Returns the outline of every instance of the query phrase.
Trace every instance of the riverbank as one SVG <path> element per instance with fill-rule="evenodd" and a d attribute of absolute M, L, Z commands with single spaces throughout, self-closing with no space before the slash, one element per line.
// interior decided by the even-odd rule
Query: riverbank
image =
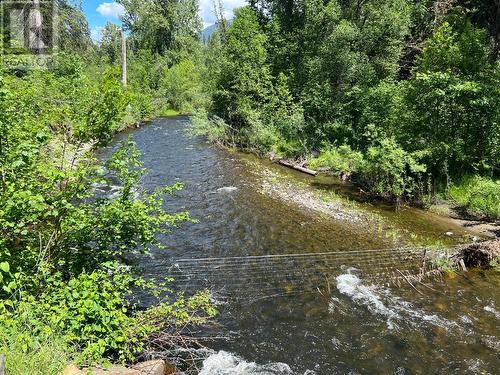
<path fill-rule="evenodd" d="M 441 245 L 446 246 L 469 243 L 483 239 L 496 238 L 498 227 L 497 223 L 478 222 L 460 217 L 445 213 L 442 205 L 440 210 L 419 208 L 408 205 L 401 206 L 398 210 L 395 204 L 379 199 L 373 199 L 351 183 L 325 173 L 320 173 L 316 178 L 288 168 L 252 153 L 239 153 L 233 149 L 222 147 L 225 151 L 239 156 L 248 166 L 254 175 L 262 193 L 283 201 L 296 205 L 316 213 L 316 215 L 376 230 L 378 234 L 388 238 L 392 238 L 397 244 L 428 245 Z"/>
<path fill-rule="evenodd" d="M 493 210 L 489 208 L 494 206 L 495 202 L 492 198 L 488 208 L 484 208 L 484 212 L 479 209 L 474 210 L 468 207 L 469 201 L 474 198 L 466 197 L 467 193 L 463 192 L 464 187 L 460 185 L 452 188 L 452 192 L 460 192 L 460 194 L 463 198 L 459 199 L 457 194 L 457 202 L 450 198 L 446 199 L 438 198 L 433 199 L 439 202 L 424 206 L 420 203 L 416 206 L 409 200 L 402 205 L 408 207 L 420 208 L 448 219 L 476 236 L 491 238 L 495 238 L 500 237 L 500 221 L 491 219 L 485 211 L 489 209 L 493 214 Z M 356 194 L 351 194 L 348 196 L 360 198 L 358 200 L 364 203 L 370 202 L 374 203 L 379 202 L 390 206 L 392 204 L 395 210 L 399 210 L 402 208 L 400 203 L 393 203 L 392 200 L 386 200 L 376 195 L 367 194 L 363 189 L 363 186 L 351 181 L 352 175 L 349 171 L 344 171 L 339 174 L 333 174 L 333 176 L 337 176 L 343 183 L 347 183 L 351 188 L 351 190 L 357 190 Z M 322 174 L 332 172 L 327 168 L 320 168 L 319 169 Z M 311 161 L 305 161 L 300 165 L 307 166 L 311 165 Z M 474 199 L 479 200 L 485 199 L 479 196 Z M 317 167 L 321 164 L 313 164 L 312 167 Z M 347 163 L 350 161 L 346 160 L 343 162 Z M 474 187 L 469 186 L 471 190 Z"/>
<path fill-rule="evenodd" d="M 360 155 L 346 146 L 333 150 L 328 151 L 323 154 L 305 155 L 299 158 L 301 162 L 295 162 L 296 158 L 288 159 L 288 164 L 295 164 L 319 171 L 318 177 L 312 178 L 320 181 L 330 180 L 327 184 L 332 187 L 335 193 L 352 201 L 376 207 L 384 207 L 384 211 L 403 211 L 414 210 L 421 218 L 426 212 L 430 216 L 440 216 L 433 221 L 441 221 L 444 227 L 446 221 L 450 223 L 451 228 L 459 228 L 459 232 L 464 232 L 472 234 L 462 242 L 472 241 L 476 237 L 496 238 L 499 234 L 500 223 L 491 219 L 483 219 L 476 207 L 476 211 L 465 208 L 469 206 L 478 207 L 478 202 L 484 201 L 481 191 L 474 195 L 463 199 L 461 204 L 447 200 L 440 199 L 438 204 L 430 204 L 433 199 L 427 197 L 428 203 L 424 205 L 421 200 L 415 201 L 405 198 L 403 194 L 396 200 L 392 194 L 384 195 L 383 192 L 378 193 L 369 188 L 365 190 L 365 185 L 360 183 L 360 177 L 355 178 L 357 168 L 353 165 L 361 163 Z M 205 136 L 213 144 L 226 150 L 236 150 L 253 155 L 262 160 L 268 160 L 277 161 L 281 160 L 275 151 L 263 151 L 248 145 L 243 147 L 227 134 L 232 128 L 221 119 L 209 119 L 206 113 L 202 112 L 195 115 L 192 119 L 190 127 L 190 132 L 195 135 Z M 488 207 L 494 206 L 496 192 L 488 193 L 493 203 L 488 203 Z M 450 233 L 454 236 L 456 230 L 445 230 L 442 234 L 442 238 L 451 237 L 445 233 Z M 391 176 L 404 185 L 404 177 Z M 375 175 L 385 173 L 382 168 Z M 299 200 L 301 195 L 292 194 Z M 280 189 L 276 189 L 276 193 L 280 194 Z M 288 167 L 280 166 L 281 170 Z M 331 182 L 336 178 L 338 182 Z M 366 180 L 366 175 L 361 177 Z M 303 200 L 309 200 L 305 196 Z M 464 190 L 456 188 L 457 191 Z"/>
<path fill-rule="evenodd" d="M 438 237 L 425 235 L 416 232 L 411 228 L 396 225 L 389 219 L 376 210 L 367 211 L 363 206 L 366 202 L 361 203 L 348 199 L 354 195 L 314 188 L 314 178 L 304 176 L 301 180 L 296 173 L 289 173 L 275 162 L 272 169 L 268 167 L 258 168 L 256 164 L 249 162 L 261 187 L 261 192 L 272 197 L 311 211 L 313 215 L 318 215 L 333 220 L 347 222 L 354 226 L 361 226 L 367 231 L 373 231 L 377 235 L 392 238 L 394 248 L 405 246 L 431 245 L 434 249 L 432 253 L 428 253 L 430 270 L 435 268 L 446 273 L 451 270 L 466 271 L 470 268 L 492 268 L 499 269 L 500 253 L 500 224 L 495 222 L 487 222 L 463 218 L 458 215 L 458 210 L 454 210 L 451 205 L 440 204 L 439 208 L 433 207 L 426 211 L 430 219 L 438 219 L 443 231 Z M 351 192 L 356 187 L 338 179 L 338 183 L 348 187 Z M 404 215 L 404 209 L 399 208 L 400 215 Z M 411 211 L 417 209 L 405 207 Z M 321 176 L 324 183 L 326 176 Z"/>

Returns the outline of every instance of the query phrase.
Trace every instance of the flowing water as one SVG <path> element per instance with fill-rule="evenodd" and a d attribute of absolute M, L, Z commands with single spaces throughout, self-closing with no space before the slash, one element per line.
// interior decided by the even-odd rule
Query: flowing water
<path fill-rule="evenodd" d="M 348 204 L 332 216 L 301 200 L 293 186 L 300 186 L 299 190 L 330 197 L 339 194 L 358 199 L 352 188 L 330 177 L 309 177 L 250 156 L 214 148 L 199 138 L 191 138 L 186 135 L 188 118 L 157 119 L 139 130 L 120 134 L 114 146 L 103 152 L 108 155 L 121 139 L 132 136 L 143 154 L 143 161 L 150 172 L 143 182 L 144 188 L 151 189 L 180 181 L 186 185 L 183 190 L 167 201 L 166 208 L 171 212 L 188 210 L 197 223 L 186 224 L 160 239 L 169 247 L 139 260 L 145 274 L 152 277 L 175 276 L 174 287 L 188 291 L 209 287 L 221 302 L 218 328 L 208 333 L 226 337 L 210 344 L 212 351 L 206 355 L 201 374 L 477 374 L 496 374 L 500 365 L 500 311 L 499 276 L 493 271 L 475 271 L 445 279 L 427 280 L 432 289 L 418 285 L 419 294 L 400 275 L 417 272 L 423 261 L 424 249 L 404 247 L 410 242 L 439 241 L 450 244 L 470 239 L 470 235 L 451 221 L 416 209 L 407 209 L 395 214 L 393 207 L 375 206 L 365 203 Z M 286 195 L 280 194 L 283 189 L 291 189 Z"/>

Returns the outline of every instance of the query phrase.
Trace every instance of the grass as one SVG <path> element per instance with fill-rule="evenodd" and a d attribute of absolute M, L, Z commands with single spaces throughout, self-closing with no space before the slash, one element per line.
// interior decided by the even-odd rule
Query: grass
<path fill-rule="evenodd" d="M 57 375 L 72 359 L 72 354 L 74 354 L 74 348 L 69 346 L 62 336 L 56 333 L 38 329 L 33 323 L 34 318 L 28 308 L 20 311 L 14 320 L 1 320 L 0 335 L 0 354 L 6 355 L 6 366 L 7 374 L 12 375 Z"/>
<path fill-rule="evenodd" d="M 361 153 L 354 151 L 348 146 L 341 146 L 337 148 L 334 147 L 322 150 L 319 156 L 310 160 L 309 165 L 310 168 L 315 169 L 325 168 L 337 175 L 344 173 L 351 173 L 356 171 L 360 164 L 363 157 Z"/>
<path fill-rule="evenodd" d="M 182 113 L 174 109 L 169 108 L 171 109 L 167 109 L 163 111 L 162 110 L 161 116 L 165 117 L 169 117 L 178 116 Z"/>
<path fill-rule="evenodd" d="M 500 181 L 496 181 L 486 178 L 476 176 L 464 178 L 459 184 L 452 187 L 449 191 L 450 197 L 459 205 L 467 210 L 470 214 L 495 220 L 500 219 Z"/>

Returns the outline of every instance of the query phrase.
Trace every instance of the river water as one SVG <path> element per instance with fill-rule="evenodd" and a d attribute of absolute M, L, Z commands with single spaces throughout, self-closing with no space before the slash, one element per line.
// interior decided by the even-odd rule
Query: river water
<path fill-rule="evenodd" d="M 160 239 L 169 249 L 153 251 L 152 256 L 138 259 L 147 277 L 176 276 L 174 287 L 189 292 L 207 286 L 220 302 L 219 328 L 206 333 L 226 337 L 210 344 L 212 351 L 206 354 L 200 374 L 325 374 L 497 374 L 500 367 L 500 309 L 499 276 L 493 271 L 474 271 L 450 277 L 425 280 L 432 289 L 418 285 L 419 294 L 399 275 L 417 271 L 422 262 L 422 249 L 401 249 L 409 244 L 435 242 L 450 244 L 471 239 L 469 234 L 449 220 L 415 209 L 406 209 L 396 214 L 392 207 L 353 203 L 331 216 L 300 200 L 300 191 L 318 193 L 325 203 L 339 194 L 357 200 L 351 188 L 329 177 L 308 177 L 247 155 L 218 149 L 186 134 L 189 118 L 180 117 L 156 120 L 139 129 L 118 135 L 115 144 L 103 152 L 108 155 L 120 140 L 132 136 L 143 155 L 143 161 L 150 172 L 142 182 L 145 190 L 182 181 L 186 187 L 167 201 L 166 208 L 171 212 L 188 210 L 197 223 L 187 223 Z M 290 190 L 285 196 L 280 192 Z"/>

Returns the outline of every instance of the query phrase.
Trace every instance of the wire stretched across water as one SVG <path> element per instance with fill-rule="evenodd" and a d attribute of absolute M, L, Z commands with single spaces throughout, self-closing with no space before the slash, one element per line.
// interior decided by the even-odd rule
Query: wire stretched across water
<path fill-rule="evenodd" d="M 183 258 L 175 260 L 177 263 L 190 262 L 195 262 L 236 261 L 261 260 L 272 259 L 308 257 L 318 257 L 331 255 L 350 254 L 373 254 L 387 252 L 415 252 L 429 250 L 425 247 L 404 247 L 400 248 L 392 248 L 370 249 L 344 250 L 329 252 L 298 253 L 276 254 L 253 255 L 233 257 L 219 257 L 197 258 Z"/>
<path fill-rule="evenodd" d="M 403 247 L 405 248 L 364 249 L 311 253 L 273 254 L 230 257 L 190 258 L 172 259 L 170 263 L 153 265 L 153 273 L 160 273 L 173 279 L 176 286 L 186 291 L 207 288 L 221 295 L 228 296 L 237 296 L 245 289 L 245 297 L 266 298 L 265 296 L 285 296 L 294 294 L 315 292 L 319 287 L 328 286 L 331 279 L 345 272 L 346 268 L 354 267 L 362 271 L 364 279 L 381 282 L 400 279 L 400 273 L 411 274 L 419 274 L 428 249 L 424 247 Z"/>

